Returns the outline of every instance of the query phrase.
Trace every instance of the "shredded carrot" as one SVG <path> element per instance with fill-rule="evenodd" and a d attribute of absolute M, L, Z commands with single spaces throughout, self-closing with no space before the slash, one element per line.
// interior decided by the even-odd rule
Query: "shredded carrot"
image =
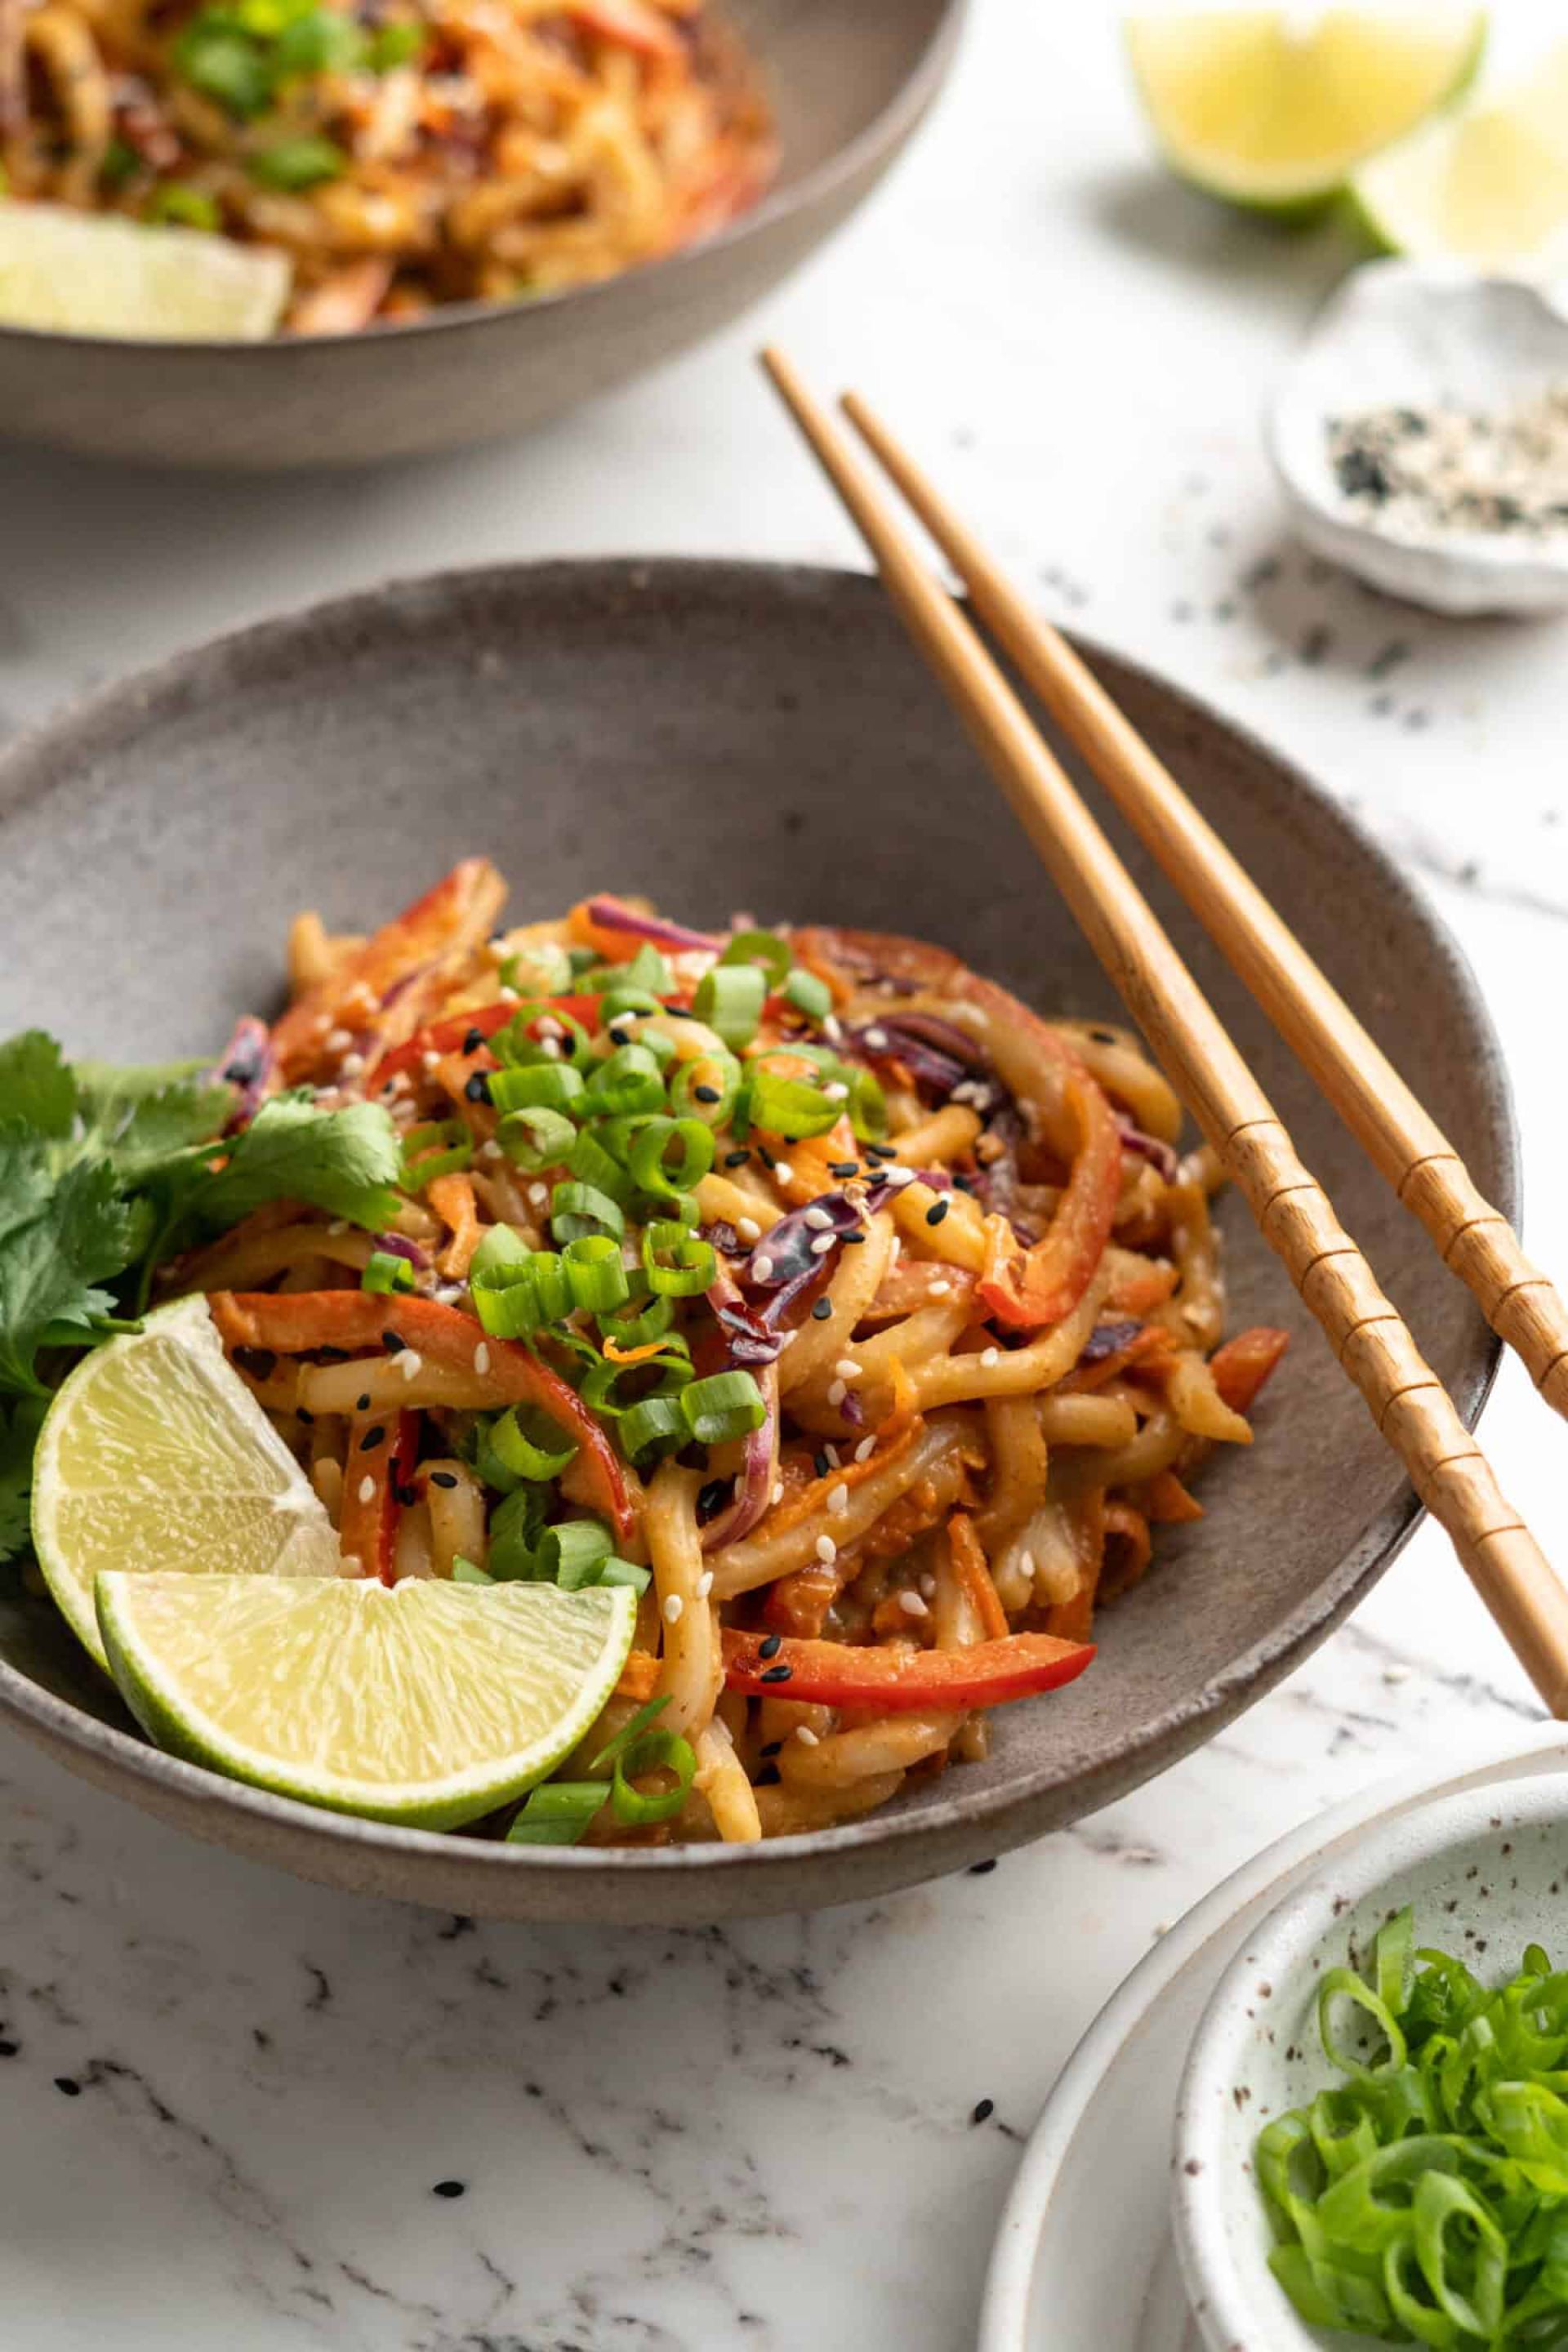
<path fill-rule="evenodd" d="M 1175 1349 L 1171 1335 L 1163 1326 L 1150 1326 L 1139 1330 L 1124 1347 L 1089 1365 L 1080 1364 L 1058 1384 L 1058 1393 L 1089 1393 L 1101 1388 L 1136 1366 L 1146 1371 L 1159 1371 Z"/>
<path fill-rule="evenodd" d="M 863 1462 L 851 1461 L 791 1493 L 763 1520 L 761 1529 L 770 1535 L 780 1533 L 825 1507 L 827 1496 L 838 1484 L 852 1488 L 883 1468 L 894 1455 L 907 1449 L 915 1433 L 913 1423 L 890 1444 L 882 1444 Z M 879 1438 L 885 1435 L 889 1425 L 885 1423 L 878 1433 Z"/>
<path fill-rule="evenodd" d="M 450 1230 L 451 1239 L 437 1258 L 438 1270 L 450 1279 L 463 1280 L 482 1236 L 474 1188 L 468 1175 L 454 1172 L 434 1180 L 426 1191 L 432 1207 Z"/>
<path fill-rule="evenodd" d="M 1165 1470 L 1146 1483 L 1142 1491 L 1142 1506 L 1145 1517 L 1152 1523 L 1172 1524 L 1194 1521 L 1205 1517 L 1204 1507 L 1192 1496 L 1173 1471 Z"/>
<path fill-rule="evenodd" d="M 659 1672 L 659 1661 L 652 1653 L 634 1648 L 629 1653 L 616 1685 L 616 1696 L 643 1703 L 653 1696 Z"/>
<path fill-rule="evenodd" d="M 1178 1269 L 1169 1261 L 1150 1261 L 1144 1269 L 1135 1272 L 1129 1268 L 1113 1282 L 1104 1302 L 1107 1312 L 1138 1315 L 1151 1314 L 1173 1296 L 1178 1281 Z"/>
<path fill-rule="evenodd" d="M 1235 1412 L 1247 1413 L 1289 1345 L 1289 1333 L 1267 1327 L 1254 1327 L 1238 1333 L 1221 1347 L 1210 1360 L 1210 1370 L 1221 1400 Z"/>
<path fill-rule="evenodd" d="M 1152 1544 L 1148 1519 L 1143 1513 L 1122 1502 L 1107 1502 L 1104 1514 L 1106 1538 L 1120 1537 L 1131 1547 L 1131 1555 L 1124 1565 L 1121 1565 L 1109 1591 L 1120 1594 L 1140 1580 L 1150 1563 Z"/>
<path fill-rule="evenodd" d="M 889 1362 L 889 1378 L 891 1393 L 890 1410 L 879 1429 L 879 1450 L 874 1460 L 884 1461 L 896 1443 L 902 1440 L 920 1422 L 916 1389 L 900 1359 L 894 1356 Z"/>
<path fill-rule="evenodd" d="M 949 1521 L 948 1535 L 953 1566 L 978 1615 L 986 1639 L 1001 1639 L 1010 1632 L 1008 1620 L 998 1595 L 983 1546 L 967 1514 L 955 1511 Z"/>

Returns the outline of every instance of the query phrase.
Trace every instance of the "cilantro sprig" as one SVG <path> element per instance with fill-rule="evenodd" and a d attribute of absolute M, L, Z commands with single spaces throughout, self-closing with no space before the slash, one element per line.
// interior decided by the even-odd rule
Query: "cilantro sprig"
<path fill-rule="evenodd" d="M 384 1108 L 367 1102 L 324 1109 L 305 1091 L 268 1099 L 239 1132 L 228 1133 L 237 1093 L 201 1062 L 126 1067 L 66 1062 L 56 1041 L 39 1030 L 0 1043 L 0 1560 L 26 1539 L 26 1486 L 40 1410 L 76 1351 L 131 1327 L 146 1305 L 158 1265 L 220 1234 L 270 1201 L 293 1200 L 375 1231 L 395 1218 L 402 1161 L 397 1132 Z"/>

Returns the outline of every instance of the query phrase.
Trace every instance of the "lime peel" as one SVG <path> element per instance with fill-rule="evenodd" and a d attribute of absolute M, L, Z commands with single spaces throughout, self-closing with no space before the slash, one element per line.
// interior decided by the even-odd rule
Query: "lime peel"
<path fill-rule="evenodd" d="M 276 332 L 291 289 L 292 266 L 285 253 L 195 228 L 146 225 L 114 215 L 94 215 L 59 206 L 0 200 L 0 325 L 40 331 L 142 341 L 262 341 Z"/>

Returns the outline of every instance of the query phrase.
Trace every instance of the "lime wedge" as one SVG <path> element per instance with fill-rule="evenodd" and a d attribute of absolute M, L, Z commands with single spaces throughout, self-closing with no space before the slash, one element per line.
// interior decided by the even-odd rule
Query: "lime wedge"
<path fill-rule="evenodd" d="M 1568 267 L 1568 49 L 1543 65 L 1527 87 L 1438 120 L 1362 169 L 1352 182 L 1351 201 L 1365 232 L 1379 249 L 1426 260 L 1456 258 L 1485 268 L 1552 276 Z"/>
<path fill-rule="evenodd" d="M 1331 198 L 1360 163 L 1405 136 L 1460 92 L 1476 70 L 1486 40 L 1486 12 L 1438 2 L 1419 10 L 1331 8 L 1302 24 L 1290 10 L 1184 10 L 1131 18 L 1126 28 L 1131 61 L 1141 99 L 1164 158 L 1180 175 L 1214 196 L 1283 217 L 1300 216 Z"/>
<path fill-rule="evenodd" d="M 150 1316 L 141 1334 L 116 1339 L 82 1360 L 61 1387 L 44 1421 L 35 1458 L 32 1514 L 35 1550 L 58 1604 L 85 1645 L 106 1665 L 94 1611 L 93 1582 L 100 1570 L 207 1571 L 336 1578 L 342 1570 L 335 1532 L 305 1475 L 226 1360 L 204 1298 L 193 1297 Z"/>
<path fill-rule="evenodd" d="M 99 1620 L 116 1681 L 136 1717 L 161 1746 L 234 1777 L 315 1805 L 428 1829 L 452 1828 L 494 1809 L 543 1779 L 584 1736 L 615 1688 L 631 1643 L 637 1603 L 630 1588 L 594 1587 L 569 1592 L 546 1583 L 463 1584 L 413 1578 L 389 1589 L 374 1580 L 108 1572 L 97 1580 Z"/>
<path fill-rule="evenodd" d="M 292 271 L 288 257 L 269 247 L 242 246 L 221 236 L 174 226 L 147 226 L 115 215 L 91 215 L 44 205 L 0 202 L 0 324 L 40 331 L 138 340 L 262 341 L 275 331 L 289 292 Z"/>

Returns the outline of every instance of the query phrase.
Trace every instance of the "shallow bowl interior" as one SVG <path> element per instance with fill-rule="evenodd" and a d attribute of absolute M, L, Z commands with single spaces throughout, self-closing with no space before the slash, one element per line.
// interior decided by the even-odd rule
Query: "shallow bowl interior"
<path fill-rule="evenodd" d="M 514 908 L 553 911 L 595 887 L 646 891 L 686 919 L 814 917 L 930 936 L 1047 1008 L 1114 1014 L 1114 996 L 871 582 L 845 572 L 711 562 L 616 562 L 477 571 L 398 585 L 224 639 L 97 698 L 0 761 L 8 949 L 0 975 L 0 1031 L 46 1021 L 77 1051 L 142 1059 L 212 1048 L 237 1011 L 277 1003 L 284 927 L 302 904 L 345 929 L 381 919 L 465 850 L 489 851 L 512 879 Z M 999 1713 L 991 1760 L 953 1771 L 864 1824 L 755 1853 L 525 1853 L 321 1816 L 179 1766 L 131 1738 L 112 1695 L 45 1610 L 11 1592 L 0 1611 L 0 1709 L 77 1769 L 197 1831 L 322 1876 L 475 1912 L 691 1919 L 867 1895 L 984 1856 L 1100 1805 L 1183 1754 L 1278 1677 L 1349 1608 L 1412 1527 L 1413 1496 L 1239 1202 L 1223 1204 L 1233 1323 L 1284 1323 L 1297 1340 L 1259 1412 L 1258 1444 L 1209 1465 L 1202 1523 L 1165 1533 L 1157 1570 L 1104 1620 L 1100 1660 L 1070 1691 Z M 1505 1212 L 1516 1203 L 1511 1119 L 1495 1038 L 1456 949 L 1385 859 L 1327 799 L 1261 746 L 1148 674 L 1094 652 L 1100 672 L 1396 1059 Z M 1162 885 L 1150 890 L 1462 1410 L 1479 1410 L 1495 1347 L 1475 1311 Z"/>
<path fill-rule="evenodd" d="M 704 243 L 605 282 L 522 304 L 448 306 L 412 323 L 347 336 L 276 339 L 264 343 L 139 343 L 0 329 L 0 433 L 91 454 L 175 466 L 246 468 L 355 465 L 503 436 L 570 407 L 699 341 L 746 309 L 827 236 L 875 184 L 917 126 L 941 85 L 954 48 L 964 0 L 721 0 L 723 14 L 748 44 L 764 79 L 781 144 L 778 177 L 760 205 Z"/>
<path fill-rule="evenodd" d="M 1308 1875 L 1249 1935 L 1215 1988 L 1195 2032 L 1179 2097 L 1175 2127 L 1173 2216 L 1177 2246 L 1195 2317 L 1214 2352 L 1373 2352 L 1373 2337 L 1317 2330 L 1300 2320 L 1266 2265 L 1271 2238 L 1251 2167 L 1253 2143 L 1264 2124 L 1339 2081 L 1322 2053 L 1316 2012 L 1318 1986 L 1328 1969 L 1347 1966 L 1364 1974 L 1378 1928 L 1407 1904 L 1415 1910 L 1415 1941 L 1453 1953 L 1486 1982 L 1503 1982 L 1519 1969 L 1526 1945 L 1537 1941 L 1562 1965 L 1568 1779 L 1559 1768 L 1516 1788 L 1480 1787 L 1395 1812 Z"/>

